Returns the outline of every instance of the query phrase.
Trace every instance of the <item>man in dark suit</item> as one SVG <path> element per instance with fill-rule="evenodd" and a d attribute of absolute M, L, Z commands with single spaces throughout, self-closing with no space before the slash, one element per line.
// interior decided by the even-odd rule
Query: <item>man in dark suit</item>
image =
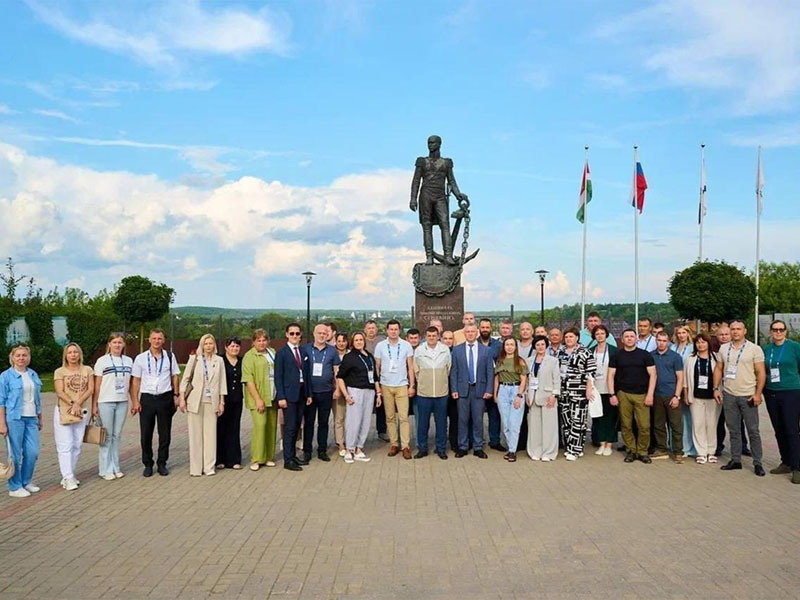
<path fill-rule="evenodd" d="M 277 352 L 275 359 L 275 377 L 276 399 L 280 408 L 284 409 L 285 437 L 283 441 L 284 468 L 293 471 L 302 471 L 302 467 L 309 462 L 296 456 L 296 442 L 304 407 L 312 403 L 310 382 L 311 378 L 308 354 L 300 346 L 302 330 L 298 323 L 290 323 L 286 328 L 287 345 Z"/>
<path fill-rule="evenodd" d="M 478 331 L 474 324 L 465 325 L 464 332 L 466 342 L 455 347 L 452 352 L 452 364 L 450 374 L 450 386 L 452 397 L 458 401 L 459 429 L 459 447 L 455 454 L 458 459 L 466 455 L 469 442 L 470 433 L 468 429 L 470 414 L 472 418 L 472 440 L 475 456 L 482 459 L 488 458 L 483 449 L 483 416 L 485 401 L 492 397 L 494 380 L 494 359 L 491 349 L 477 341 Z"/>

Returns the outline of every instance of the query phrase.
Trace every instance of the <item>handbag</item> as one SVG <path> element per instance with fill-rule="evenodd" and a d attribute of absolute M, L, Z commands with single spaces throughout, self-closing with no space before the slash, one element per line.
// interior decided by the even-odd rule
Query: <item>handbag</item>
<path fill-rule="evenodd" d="M 184 399 L 188 399 L 191 394 L 193 390 L 193 378 L 195 370 L 197 363 L 197 354 L 193 355 L 194 361 L 192 365 L 191 370 L 189 374 L 184 392 Z"/>
<path fill-rule="evenodd" d="M 588 408 L 589 416 L 593 419 L 601 418 L 603 415 L 603 407 L 600 393 L 594 384 L 593 378 L 589 378 L 592 380 L 592 390 L 591 395 L 587 397 L 588 401 Z"/>
<path fill-rule="evenodd" d="M 9 479 L 14 476 L 15 470 L 12 451 L 9 437 L 6 433 L 4 437 L 7 457 L 7 461 L 3 463 L 0 463 L 0 480 L 5 479 Z"/>
<path fill-rule="evenodd" d="M 105 445 L 107 436 L 107 430 L 103 427 L 99 417 L 92 417 L 86 427 L 83 439 L 84 443 L 100 445 Z"/>
<path fill-rule="evenodd" d="M 62 401 L 59 397 L 58 401 L 59 419 L 60 425 L 73 425 L 82 421 L 84 412 L 83 410 L 79 417 L 69 413 L 69 409 L 72 405 L 70 403 Z"/>

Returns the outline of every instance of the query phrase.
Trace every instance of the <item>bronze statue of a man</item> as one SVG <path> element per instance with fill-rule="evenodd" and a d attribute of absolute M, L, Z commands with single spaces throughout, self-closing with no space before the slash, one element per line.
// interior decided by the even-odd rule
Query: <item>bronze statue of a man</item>
<path fill-rule="evenodd" d="M 423 229 L 423 240 L 426 257 L 426 264 L 431 265 L 434 261 L 433 236 L 433 226 L 438 225 L 441 231 L 442 244 L 443 250 L 442 255 L 447 264 L 456 264 L 453 254 L 453 242 L 450 229 L 449 214 L 449 202 L 447 185 L 458 201 L 466 200 L 466 196 L 460 192 L 453 174 L 453 160 L 440 156 L 441 138 L 435 134 L 428 138 L 429 157 L 417 157 L 411 189 L 410 209 L 415 212 L 419 207 L 419 219 Z M 463 211 L 460 209 L 452 214 L 455 219 L 462 215 Z"/>

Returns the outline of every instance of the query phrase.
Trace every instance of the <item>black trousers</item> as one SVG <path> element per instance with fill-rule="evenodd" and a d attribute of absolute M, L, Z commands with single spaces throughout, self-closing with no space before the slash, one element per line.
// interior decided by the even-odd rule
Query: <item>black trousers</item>
<path fill-rule="evenodd" d="M 528 431 L 528 416 L 530 408 L 527 404 L 523 398 L 523 404 L 524 410 L 523 415 L 523 419 L 521 423 L 520 430 L 517 447 L 517 452 L 521 452 L 526 451 L 527 447 Z"/>
<path fill-rule="evenodd" d="M 154 463 L 152 444 L 154 431 L 157 425 L 159 441 L 157 459 L 157 464 L 162 466 L 167 464 L 169 456 L 169 448 L 171 441 L 171 432 L 172 418 L 176 411 L 173 392 L 170 391 L 159 395 L 141 394 L 140 432 L 141 436 L 142 461 L 145 466 L 152 467 Z"/>
<path fill-rule="evenodd" d="M 318 452 L 324 452 L 328 449 L 329 419 L 332 407 L 333 397 L 333 391 L 326 392 L 316 392 L 311 394 L 312 400 L 312 404 L 304 406 L 304 411 L 303 452 L 306 454 L 311 454 L 313 445 L 314 423 L 317 418 L 317 438 Z"/>
<path fill-rule="evenodd" d="M 800 470 L 800 390 L 783 390 L 777 391 L 765 390 L 764 394 L 769 415 L 774 431 L 782 463 L 790 467 L 795 471 Z"/>
<path fill-rule="evenodd" d="M 242 456 L 240 434 L 240 424 L 243 407 L 243 401 L 234 401 L 228 400 L 225 404 L 225 408 L 223 414 L 217 418 L 217 456 L 216 463 L 225 465 L 225 467 L 230 468 L 236 464 L 242 465 Z"/>
<path fill-rule="evenodd" d="M 283 449 L 284 463 L 286 464 L 296 458 L 296 444 L 305 406 L 305 397 L 302 393 L 300 397 L 293 401 L 287 401 L 287 405 L 284 409 L 284 430 Z"/>
<path fill-rule="evenodd" d="M 382 404 L 375 408 L 376 422 L 376 430 L 378 434 L 386 434 L 388 430 L 387 425 L 384 405 Z"/>

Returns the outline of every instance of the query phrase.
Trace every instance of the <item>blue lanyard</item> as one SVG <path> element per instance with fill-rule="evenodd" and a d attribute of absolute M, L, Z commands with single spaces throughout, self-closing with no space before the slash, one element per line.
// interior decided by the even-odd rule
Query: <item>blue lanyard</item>
<path fill-rule="evenodd" d="M 737 368 L 744 349 L 747 343 L 745 339 L 738 353 L 736 361 L 736 366 Z M 732 346 L 732 342 L 731 342 L 728 349 L 727 354 L 726 363 L 730 366 L 730 354 Z"/>
<path fill-rule="evenodd" d="M 204 373 L 204 378 L 207 383 L 208 383 L 209 379 L 209 374 L 207 361 L 204 355 L 202 357 Z"/>
<path fill-rule="evenodd" d="M 327 346 L 322 352 L 322 360 L 320 361 L 324 364 L 326 356 L 327 350 Z M 315 352 L 316 348 L 312 345 L 312 359 L 314 362 L 318 362 L 315 357 Z"/>
<path fill-rule="evenodd" d="M 604 350 L 602 359 L 598 364 L 599 368 L 600 367 L 604 366 L 608 348 L 608 344 L 606 343 Z M 597 351 L 595 349 L 595 360 L 597 356 Z"/>
<path fill-rule="evenodd" d="M 122 374 L 124 376 L 125 371 L 124 370 L 124 360 L 120 356 L 122 364 L 121 365 L 118 369 L 114 363 L 113 357 L 114 356 L 109 353 L 109 357 L 115 377 L 116 378 L 118 374 L 118 372 Z"/>
<path fill-rule="evenodd" d="M 373 367 L 372 364 L 372 360 L 370 359 L 369 363 L 365 361 L 361 353 L 358 353 L 358 356 L 361 361 L 364 365 L 368 372 L 372 371 Z"/>
<path fill-rule="evenodd" d="M 161 358 L 159 364 L 158 372 L 158 376 L 160 376 L 162 371 L 164 359 L 164 354 L 162 350 Z M 149 350 L 147 355 L 148 369 L 148 374 L 152 374 L 151 369 L 150 358 L 152 354 Z M 153 357 L 153 361 L 155 362 L 155 357 Z"/>
<path fill-rule="evenodd" d="M 387 352 L 390 361 L 392 360 L 392 356 L 391 351 L 392 345 L 387 341 Z M 400 353 L 400 343 L 398 340 L 397 349 L 397 356 L 395 360 L 399 361 Z"/>
<path fill-rule="evenodd" d="M 787 345 L 785 340 L 784 343 L 780 345 L 780 350 L 778 354 L 776 367 L 779 368 L 783 352 L 786 345 Z M 769 360 L 769 364 L 770 368 L 773 368 L 773 356 L 774 346 L 770 350 Z"/>

